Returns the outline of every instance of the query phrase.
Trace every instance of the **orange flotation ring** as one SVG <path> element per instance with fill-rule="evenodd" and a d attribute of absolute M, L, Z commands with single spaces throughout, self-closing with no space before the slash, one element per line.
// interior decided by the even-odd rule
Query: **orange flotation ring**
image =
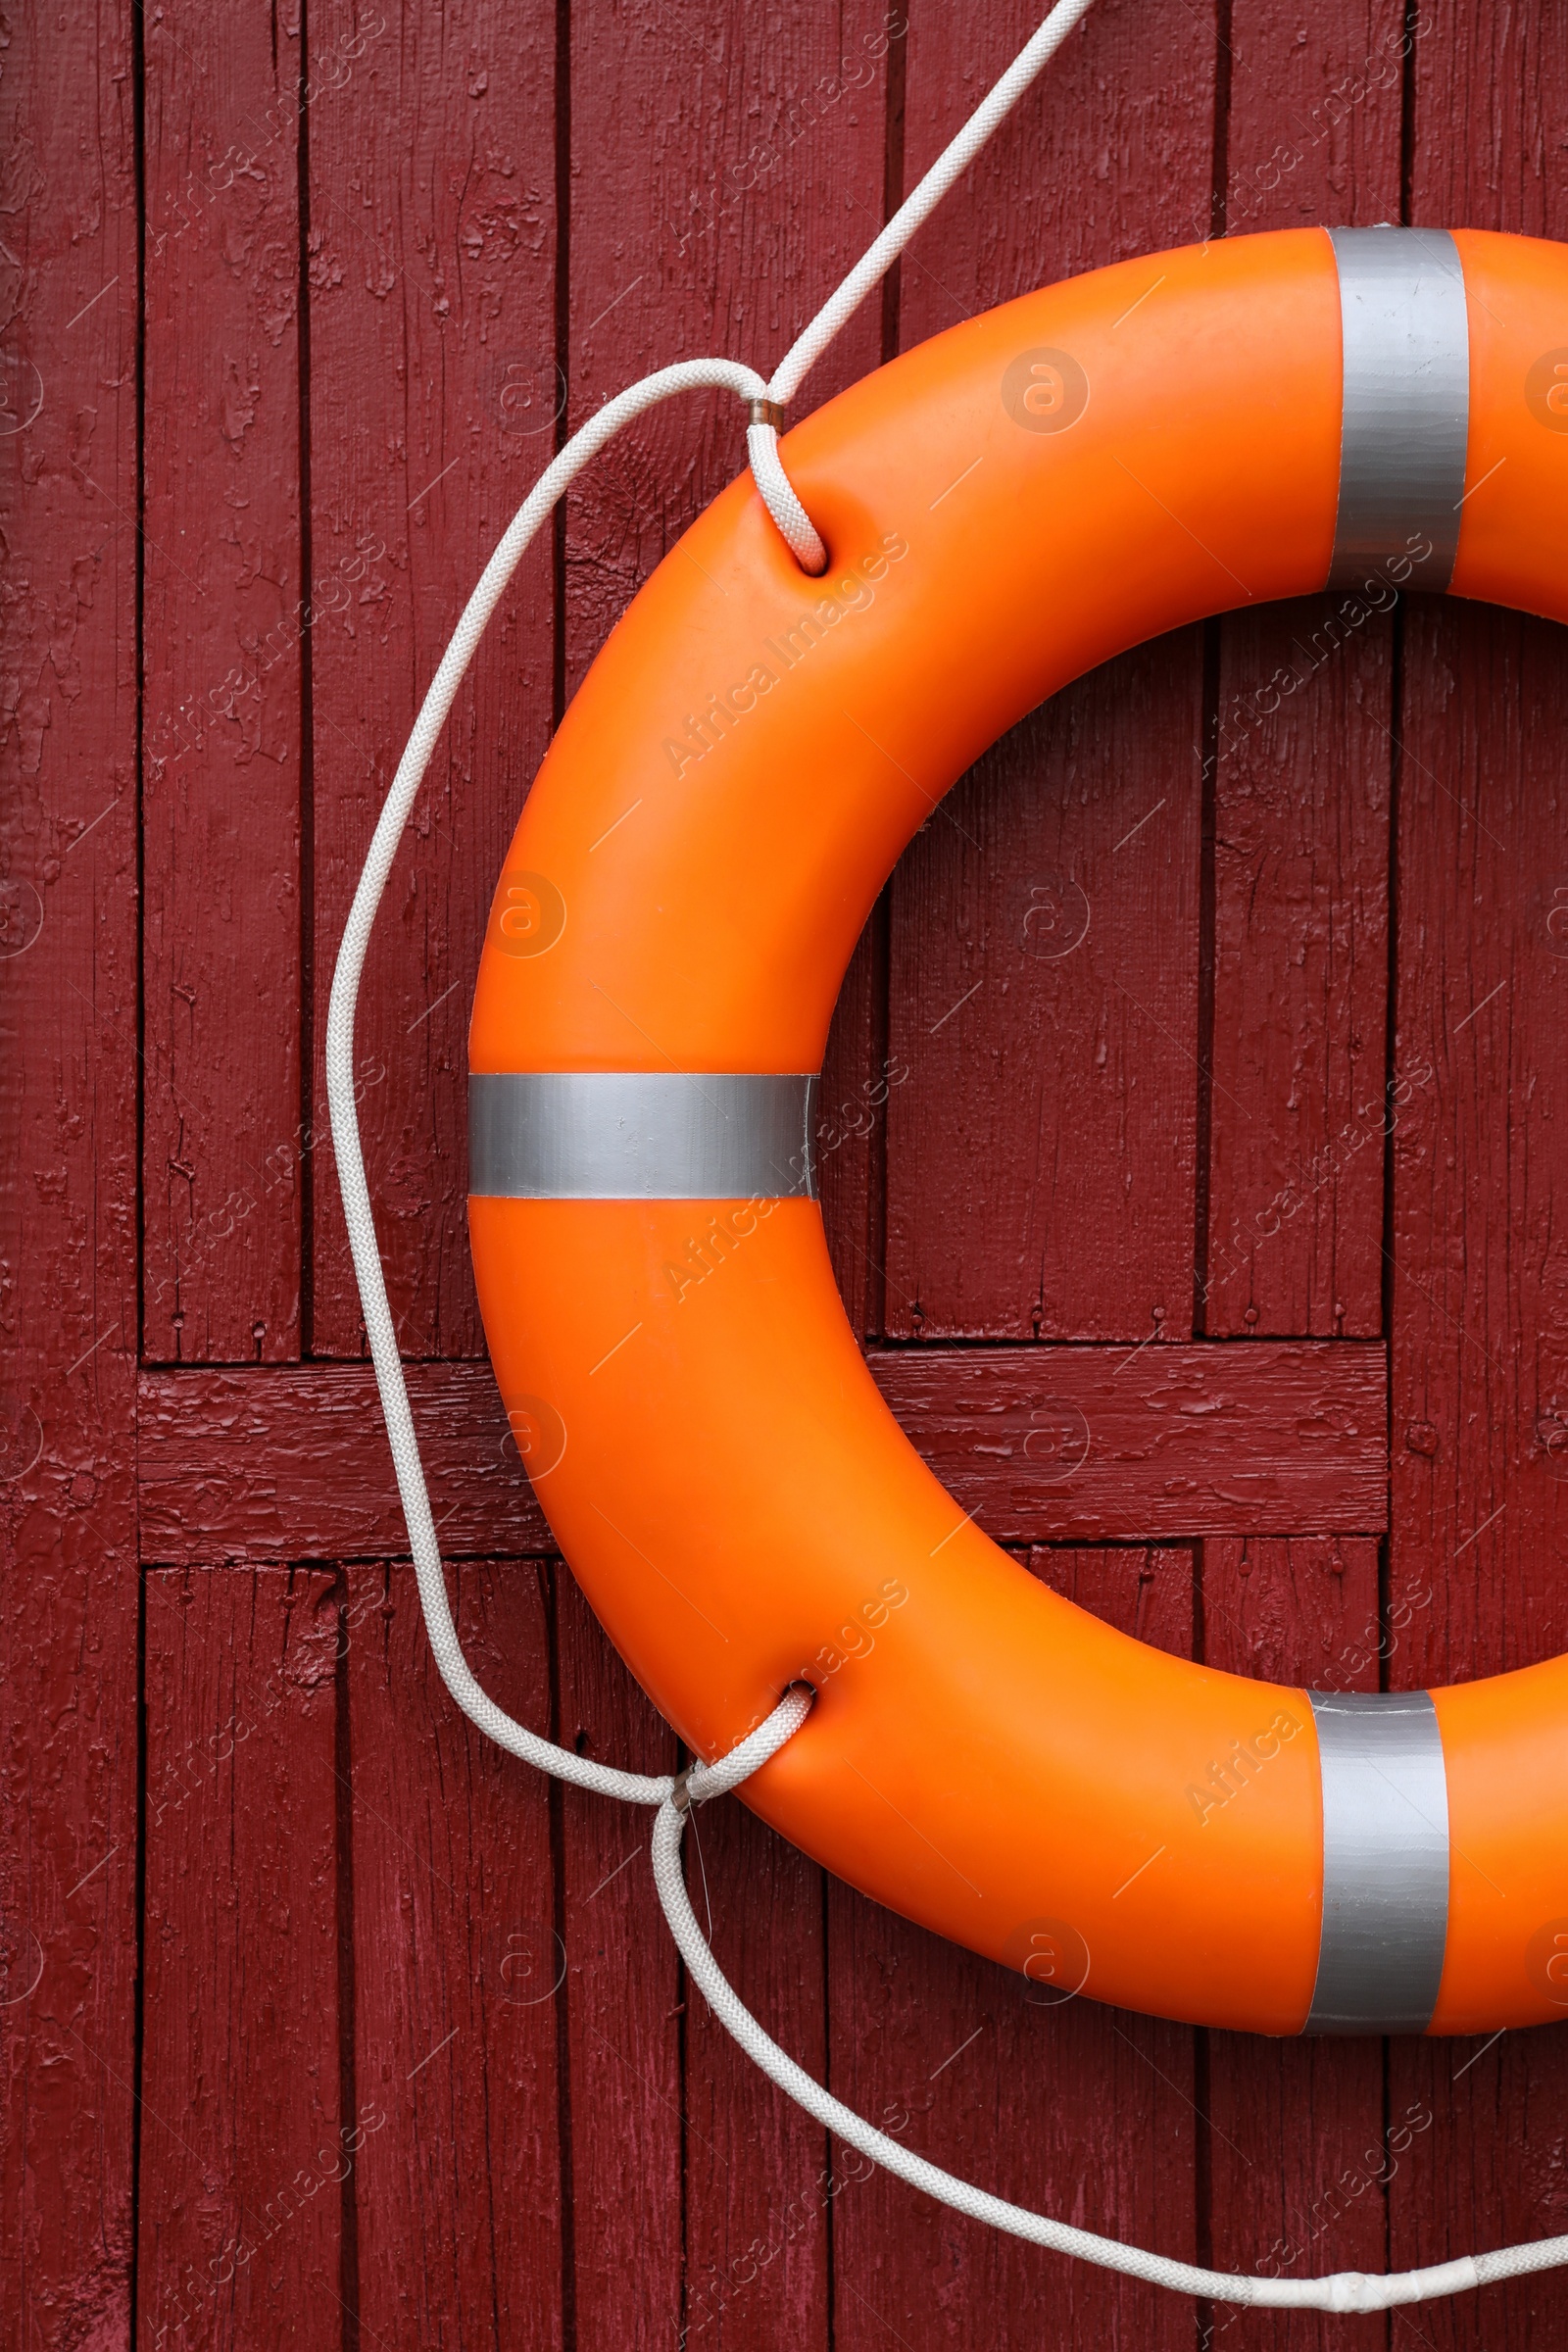
<path fill-rule="evenodd" d="M 744 1788 L 747 1802 L 805 1850 L 882 1902 L 1046 1984 L 1174 2018 L 1257 2031 L 1480 2033 L 1555 2018 L 1568 1999 L 1568 1660 L 1432 1692 L 1335 1697 L 1240 1679 L 1141 1646 L 1048 1591 L 966 1521 L 883 1404 L 840 1307 L 813 1191 L 813 1083 L 843 972 L 877 893 L 909 836 L 989 743 L 1066 682 L 1141 641 L 1218 611 L 1336 586 L 1379 603 L 1396 587 L 1431 587 L 1568 618 L 1568 257 L 1561 246 L 1497 234 L 1383 229 L 1262 234 L 1117 266 L 1016 301 L 915 349 L 813 415 L 782 443 L 787 470 L 831 552 L 823 578 L 802 574 L 746 477 L 713 502 L 634 601 L 572 704 L 530 794 L 495 894 L 471 1026 L 471 1242 L 484 1322 L 504 1400 L 561 1547 L 631 1671 L 694 1750 L 726 1751 L 801 1678 L 821 1692 L 808 1725 Z"/>

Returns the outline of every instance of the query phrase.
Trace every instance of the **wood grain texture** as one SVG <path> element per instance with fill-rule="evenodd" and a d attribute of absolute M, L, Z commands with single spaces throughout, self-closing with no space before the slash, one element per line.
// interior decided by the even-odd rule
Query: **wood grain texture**
<path fill-rule="evenodd" d="M 313 592 L 302 575 L 298 170 L 305 24 L 298 4 L 269 15 L 231 0 L 191 18 L 161 12 L 148 22 L 144 44 L 147 179 L 144 554 L 144 1329 L 147 1353 L 172 1360 L 284 1360 L 300 1351 L 300 840 L 302 778 L 301 645 L 309 630 Z"/>
<path fill-rule="evenodd" d="M 1364 598 L 1341 595 L 1234 617 L 1222 626 L 1213 828 L 1214 957 L 1206 1241 L 1200 1302 L 1205 1331 L 1370 1336 L 1381 1331 L 1384 1161 L 1387 1135 L 1421 1091 L 1405 1072 L 1405 1102 L 1390 1102 L 1385 1081 L 1393 623 Z M 1396 592 L 1387 581 L 1377 592 L 1391 609 Z"/>
<path fill-rule="evenodd" d="M 1213 2032 L 1204 2038 L 1208 2237 L 1216 2266 L 1274 2277 L 1384 2267 L 1388 2222 L 1386 2191 L 1399 2161 L 1385 2113 L 1386 2045 L 1379 2040 L 1267 2040 Z M 1228 1671 L 1317 1689 L 1376 1690 L 1399 1644 L 1399 1633 L 1380 1618 L 1378 1545 L 1355 1540 L 1207 1542 L 1202 1548 L 1203 1660 Z M 1304 2313 L 1255 2313 L 1216 2306 L 1206 2321 L 1208 2340 L 1233 2352 L 1303 2352 L 1344 2342 L 1347 2323 Z M 1348 2341 L 1382 2345 L 1385 2321 L 1350 2322 Z"/>
<path fill-rule="evenodd" d="M 1385 579 L 1364 596 L 1332 595 L 1230 616 L 1216 624 L 1217 701 L 1212 721 L 1210 1035 L 1202 1041 L 1210 1145 L 1200 1318 L 1206 1332 L 1373 1334 L 1381 1330 L 1384 1150 L 1393 1105 L 1386 1096 L 1389 851 L 1396 587 Z M 1233 0 L 1225 31 L 1227 100 L 1221 216 L 1230 233 L 1252 233 L 1309 222 L 1362 224 L 1398 218 L 1407 25 L 1402 0 L 1338 0 L 1303 24 L 1281 0 Z"/>
<path fill-rule="evenodd" d="M 664 2352 L 685 2324 L 684 2154 L 688 2139 L 682 2081 L 687 2023 L 685 1979 L 655 1892 L 648 1855 L 650 1821 L 644 1810 L 615 1804 L 563 1785 L 557 1796 L 564 1889 L 562 1932 L 565 1945 L 566 2057 L 570 2106 L 569 2189 L 572 2218 L 571 2306 L 578 2344 L 625 2345 L 627 2352 Z M 677 1744 L 612 1652 L 569 1577 L 559 1588 L 557 1714 L 562 1743 L 608 1763 L 653 1774 L 676 1769 Z"/>
<path fill-rule="evenodd" d="M 1556 1428 L 1568 1395 L 1561 1233 L 1568 1179 L 1562 1125 L 1561 1027 L 1568 975 L 1546 923 L 1563 821 L 1561 783 L 1539 715 L 1568 707 L 1568 668 L 1559 631 L 1501 612 L 1432 608 L 1411 616 L 1398 787 L 1399 897 L 1396 1015 L 1399 1052 L 1435 1070 L 1429 1114 L 1394 1139 L 1391 1599 L 1414 1611 L 1402 1680 L 1420 1687 L 1531 1663 L 1568 1646 L 1560 1562 L 1568 1525 Z M 1465 2146 L 1462 2169 L 1429 2158 L 1391 2183 L 1395 2258 L 1417 2261 L 1416 2246 L 1457 2243 L 1479 2209 L 1495 2243 L 1554 2229 L 1559 2212 L 1568 2043 L 1542 2032 L 1480 2055 L 1478 2045 L 1433 2055 L 1395 2045 L 1390 2095 L 1396 2110 L 1421 2097 L 1438 2115 L 1439 2146 Z M 1435 2312 L 1429 2333 L 1440 2346 L 1563 2342 L 1562 2303 L 1521 2283 L 1477 2306 Z"/>
<path fill-rule="evenodd" d="M 879 1386 L 912 1442 L 965 1508 L 1000 1542 L 1029 1542 L 1052 1538 L 1138 1539 L 1252 1531 L 1377 1530 L 1386 1524 L 1386 1375 L 1379 1346 L 1259 1343 L 1243 1347 L 1188 1346 L 903 1350 L 870 1358 Z"/>
<path fill-rule="evenodd" d="M 371 1368 L 317 1365 L 286 1374 L 144 1375 L 141 1389 L 142 1475 L 146 1558 L 172 1565 L 235 1558 L 294 1556 L 371 1560 L 408 1546 Z M 440 1540 L 448 1556 L 544 1553 L 553 1548 L 546 1523 L 511 1441 L 488 1364 L 409 1366 L 408 1385 Z"/>
<path fill-rule="evenodd" d="M 274 1569 L 216 1576 L 175 1572 L 147 1579 L 146 1981 L 141 2060 L 137 2286 L 140 2339 L 151 2344 L 273 2342 L 322 2352 L 342 2341 L 342 2224 L 364 2143 L 390 2122 L 379 2108 L 349 2115 L 340 2106 L 337 1785 L 335 1770 L 335 1692 L 340 1615 L 334 1579 L 324 1572 Z"/>
<path fill-rule="evenodd" d="M 371 826 L 424 692 L 481 566 L 551 455 L 559 395 L 554 321 L 557 224 L 554 139 L 557 11 L 548 1 L 463 0 L 440 11 L 356 10 L 335 0 L 312 16 L 311 45 L 323 87 L 309 115 L 312 573 L 333 603 L 312 634 L 315 1104 L 312 1211 L 315 1351 L 358 1357 L 365 1346 L 327 1138 L 319 1059 L 333 959 Z M 466 1034 L 484 914 L 528 779 L 546 747 L 552 710 L 551 565 L 548 540 L 531 551 L 493 620 L 485 647 L 448 721 L 388 889 L 362 994 L 358 1040 L 365 1146 L 394 1307 L 409 1353 L 475 1354 L 481 1343 L 466 1238 Z"/>
<path fill-rule="evenodd" d="M 1392 584 L 1357 600 L 1336 595 L 1231 616 L 1216 624 L 1207 927 L 1212 943 L 1204 1124 L 1209 1140 L 1200 1318 L 1205 1332 L 1381 1332 L 1387 1133 L 1419 1114 L 1421 1089 L 1390 1094 L 1387 1060 L 1391 786 L 1397 630 Z M 1280 2275 L 1385 2264 L 1389 2165 L 1385 2050 L 1379 2043 L 1258 2043 L 1218 2033 L 1205 2036 L 1207 2235 L 1213 2261 Z M 1314 221 L 1360 223 L 1399 218 L 1406 11 L 1395 0 L 1340 0 L 1304 21 L 1273 0 L 1236 0 L 1229 13 L 1223 219 L 1233 234 Z M 1201 1547 L 1203 1658 L 1217 1667 L 1307 1687 L 1376 1690 L 1400 1637 L 1380 1615 L 1378 1547 L 1363 1540 L 1272 1543 L 1212 1539 Z M 1204 2338 L 1236 2349 L 1387 2342 L 1389 2323 L 1215 2309 L 1204 2316 Z"/>
<path fill-rule="evenodd" d="M 693 1991 L 687 2001 L 684 2085 L 686 2132 L 686 2268 L 683 2327 L 688 2344 L 707 2352 L 768 2352 L 780 2342 L 811 2352 L 830 2343 L 828 2174 L 838 2152 L 826 2133 L 760 2075 Z M 724 1971 L 770 2034 L 820 2082 L 826 2067 L 825 1875 L 739 1806 L 716 1805 L 692 1814 L 686 1866 L 692 1901 Z"/>
<path fill-rule="evenodd" d="M 1154 646 L 1069 691 L 989 754 L 906 853 L 892 885 L 888 1052 L 912 1074 L 889 1102 L 885 1330 L 903 1338 L 1180 1340 L 1192 1329 L 1201 658 L 1191 638 Z M 1074 2217 L 1109 2214 L 1142 2243 L 1197 2242 L 1192 2035 L 1082 2010 L 1027 2011 L 1019 1984 L 832 1888 L 830 2009 L 836 2087 L 972 2178 Z M 968 175 L 963 204 L 943 208 L 899 267 L 900 335 L 906 345 L 1053 276 L 1169 241 L 1162 216 L 1198 199 L 1212 180 L 1214 18 L 1203 6 L 1150 19 L 1113 5 L 1096 14 Z M 834 2209 L 836 2343 L 932 2345 L 971 2341 L 975 2315 L 1058 2341 L 1189 2343 L 1193 2314 L 970 2230 L 878 2177 L 847 2184 Z M 903 179 L 910 185 L 1028 26 L 1021 8 L 968 15 L 926 4 L 911 10 Z M 1175 1600 L 1174 1646 L 1191 1644 L 1191 1557 L 1179 1553 L 1161 1583 Z M 1105 157 L 1158 153 L 1133 216 Z M 1123 2123 L 1113 2135 L 1088 2122 L 1110 2109 Z M 1048 2072 L 1049 2099 L 1028 2095 Z M 1124 1560 L 1103 1563 L 1119 1588 Z"/>
<path fill-rule="evenodd" d="M 1108 665 L 1017 727 L 954 792 L 900 862 L 893 885 L 890 1053 L 913 1074 L 889 1102 L 888 1332 L 902 1338 L 1179 1340 L 1191 1331 L 1197 1083 L 1199 809 L 1201 662 L 1199 633 L 1186 631 Z"/>
<path fill-rule="evenodd" d="M 0 341 L 0 951 L 5 1772 L 0 1781 L 0 2346 L 65 2352 L 195 2344 L 836 2347 L 1067 2344 L 1568 2348 L 1568 2309 L 1552 2278 L 1368 2323 L 1205 2313 L 973 2230 L 846 2156 L 750 2071 L 687 1989 L 648 1883 L 645 1815 L 536 1785 L 458 1721 L 419 1630 L 312 1069 L 348 892 L 412 714 L 483 558 L 566 424 L 661 361 L 712 349 L 769 365 L 1041 16 L 1041 0 L 754 11 L 737 0 L 541 0 L 241 13 L 14 23 L 0 90 L 9 327 Z M 909 850 L 851 964 L 828 1055 L 823 1208 L 846 1305 L 892 1404 L 956 1495 L 1050 1583 L 1143 1640 L 1287 1683 L 1419 1687 L 1568 1647 L 1558 1563 L 1568 1422 L 1557 1073 L 1568 858 L 1556 750 L 1568 666 L 1551 629 L 1447 606 L 1348 615 L 1338 597 L 1211 623 L 1083 679 L 992 751 Z M 1049 2210 L 1244 2269 L 1381 2268 L 1568 2227 L 1567 2041 L 1544 2033 L 1463 2044 L 1267 2044 L 1065 2005 L 863 1903 L 728 1805 L 706 1816 L 690 1881 L 725 1963 L 784 2044 L 911 2143 Z M 803 410 L 894 351 L 1047 279 L 1213 231 L 1402 218 L 1567 234 L 1568 23 L 1538 0 L 1326 0 L 1309 18 L 1276 0 L 1102 0 L 803 393 Z M 620 1762 L 668 1766 L 677 1751 L 584 1608 L 504 1436 L 474 1307 L 463 1217 L 464 1035 L 484 903 L 549 728 L 630 594 L 743 457 L 736 405 L 709 396 L 663 410 L 588 476 L 514 586 L 435 761 L 368 978 L 360 1076 L 371 1177 L 457 1607 L 482 1677 L 524 1719 Z"/>
<path fill-rule="evenodd" d="M 1394 1137 L 1392 1473 L 1396 1513 L 1391 1570 L 1396 1593 L 1439 1579 L 1442 1603 L 1423 1614 L 1411 1664 L 1421 1679 L 1444 1681 L 1529 1663 L 1568 1643 L 1568 1610 L 1554 1563 L 1568 1542 L 1568 1494 L 1556 1440 L 1559 1414 L 1568 1413 L 1568 1348 L 1555 1305 L 1568 1274 L 1560 1233 L 1568 1185 L 1560 1041 L 1568 975 L 1547 921 L 1565 808 L 1558 766 L 1533 714 L 1568 707 L 1568 651 L 1559 630 L 1498 612 L 1428 606 L 1410 617 L 1399 786 L 1400 909 L 1396 1012 L 1399 1054 L 1432 1073 L 1423 1112 Z"/>
<path fill-rule="evenodd" d="M 1250 1532 L 1377 1531 L 1387 1523 L 1386 1361 L 1377 1344 L 1255 1343 L 1243 1348 L 1191 1345 L 1134 1349 L 1079 1347 L 874 1351 L 867 1360 L 887 1401 L 921 1453 L 965 1508 L 1003 1542 Z M 169 1566 L 220 1558 L 373 1557 L 407 1544 L 370 1367 L 317 1367 L 282 1373 L 145 1374 L 141 1384 L 140 1497 L 143 1557 Z M 413 1365 L 407 1379 L 438 1529 L 448 1555 L 548 1552 L 553 1541 L 509 1435 L 488 1365 Z"/>
<path fill-rule="evenodd" d="M 366 2143 L 355 2184 L 361 2340 L 454 2351 L 477 2342 L 550 2352 L 563 2343 L 562 2193 L 557 2032 L 564 1955 L 558 1933 L 547 1782 L 480 1737 L 448 1698 L 427 1646 L 411 1568 L 363 1567 L 347 1572 L 341 1623 L 352 1788 L 352 1924 L 356 2103 L 387 2120 Z M 540 1569 L 468 1564 L 455 1574 L 455 1616 L 469 1662 L 484 1687 L 517 1719 L 543 1727 L 551 1720 L 548 1623 Z"/>
<path fill-rule="evenodd" d="M 1021 1977 L 958 1951 L 833 1883 L 829 1890 L 832 2082 L 839 2095 L 922 2153 L 1024 2204 L 1191 2259 L 1197 2229 L 1194 2038 L 1191 2031 L 1074 2000 L 1046 2006 Z M 1195 2336 L 1192 2305 L 1025 2246 L 930 2205 L 894 2180 L 836 2150 L 834 2219 L 835 2344 L 861 2352 L 898 2340 L 916 2348 L 973 2342 L 976 2315 L 1027 2315 L 1031 2339 L 1053 2344 L 1190 2348 Z M 1178 1654 L 1192 1654 L 1194 1572 L 1189 1550 L 1133 1549 L 1123 1552 L 1036 1551 L 1028 1565 L 1048 1583 L 1120 1627 Z"/>
<path fill-rule="evenodd" d="M 901 1337 L 1182 1339 L 1191 1330 L 1197 1078 L 1199 825 L 1202 678 L 1200 639 L 1194 631 L 1137 653 L 1064 693 L 987 756 L 906 853 L 894 881 L 890 1046 L 914 1073 L 890 1105 L 887 1330 Z M 901 263 L 901 338 L 906 345 L 1056 276 L 1185 239 L 1192 208 L 1206 202 L 1213 176 L 1216 18 L 1207 4 L 1154 14 L 1112 0 L 1095 11 Z M 1036 21 L 1021 1 L 976 15 L 928 3 L 910 10 L 905 178 L 911 185 Z"/>
<path fill-rule="evenodd" d="M 137 1938 L 137 1614 L 133 1425 L 136 1336 L 136 719 L 137 243 L 131 10 L 112 6 L 91 14 L 19 18 L 8 28 L 0 132 L 3 162 L 5 330 L 0 349 L 0 1556 L 5 1595 L 0 1670 L 5 1734 L 0 1825 L 0 2339 L 9 2347 L 125 2343 L 131 2323 Z"/>
<path fill-rule="evenodd" d="M 724 0 L 602 0 L 572 14 L 570 148 L 571 197 L 567 416 L 572 427 L 639 372 L 671 359 L 713 352 L 741 358 L 767 373 L 881 226 L 890 22 L 903 20 L 881 0 L 844 0 L 839 8 L 761 11 Z M 705 394 L 663 406 L 639 421 L 570 492 L 565 503 L 566 687 L 572 691 L 635 589 L 696 514 L 745 465 L 745 411 L 730 395 Z M 795 406 L 803 414 L 878 363 L 877 309 L 867 304 L 815 370 Z"/>

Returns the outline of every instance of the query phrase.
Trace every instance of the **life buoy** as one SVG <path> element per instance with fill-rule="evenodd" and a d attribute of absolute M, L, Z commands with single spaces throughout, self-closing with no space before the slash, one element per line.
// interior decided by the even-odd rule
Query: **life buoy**
<path fill-rule="evenodd" d="M 840 1308 L 813 1191 L 813 1085 L 841 977 L 879 887 L 941 795 L 995 738 L 1064 683 L 1143 640 L 1220 610 L 1342 585 L 1350 597 L 1431 587 L 1568 618 L 1568 260 L 1562 247 L 1506 235 L 1385 229 L 1242 237 L 1115 267 L 1014 302 L 917 348 L 808 417 L 782 445 L 788 470 L 831 553 L 819 581 L 802 575 L 746 478 L 715 500 L 634 600 L 573 702 L 526 801 L 489 917 L 471 1027 L 470 1233 L 483 1317 L 503 1399 L 561 1548 L 631 1670 L 693 1749 L 726 1751 L 802 1677 L 821 1693 L 807 1726 L 745 1788 L 746 1801 L 800 1846 L 878 1900 L 1046 1984 L 1177 2019 L 1261 2031 L 1481 2033 L 1558 2017 L 1568 1995 L 1568 1660 L 1431 1692 L 1334 1697 L 1215 1673 L 1131 1642 L 1041 1586 L 963 1517 L 886 1409 Z"/>

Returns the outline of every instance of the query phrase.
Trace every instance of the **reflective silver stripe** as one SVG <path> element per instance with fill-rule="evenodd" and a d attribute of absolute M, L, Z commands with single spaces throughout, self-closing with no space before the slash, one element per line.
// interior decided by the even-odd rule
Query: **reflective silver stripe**
<path fill-rule="evenodd" d="M 1435 1708 L 1430 1693 L 1327 1693 L 1310 1691 L 1321 1756 L 1324 1839 L 1322 1931 L 1316 1984 L 1305 2032 L 1325 2034 L 1422 2032 L 1429 2023 L 1437 1998 L 1445 1958 L 1448 1901 L 1448 1817 L 1446 1768 Z"/>
<path fill-rule="evenodd" d="M 1387 227 L 1330 230 L 1338 265 L 1345 350 L 1341 470 L 1336 536 L 1328 586 L 1358 586 L 1388 562 L 1431 548 L 1401 584 L 1437 591 L 1447 587 L 1455 560 L 1464 493 L 1469 403 L 1469 335 L 1462 265 L 1447 231 Z"/>
<path fill-rule="evenodd" d="M 815 1076 L 794 1075 L 583 1072 L 472 1074 L 469 1081 L 469 1191 L 473 1195 L 536 1199 L 738 1199 L 814 1196 Z"/>

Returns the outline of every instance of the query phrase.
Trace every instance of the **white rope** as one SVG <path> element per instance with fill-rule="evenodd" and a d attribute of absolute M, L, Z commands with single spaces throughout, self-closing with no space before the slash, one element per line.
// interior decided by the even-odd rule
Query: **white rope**
<path fill-rule="evenodd" d="M 1193 2296 L 1247 2305 L 1368 2313 L 1568 2263 L 1568 2236 L 1401 2274 L 1287 2279 L 1209 2272 L 1039 2216 L 966 2183 L 887 2137 L 816 2083 L 770 2039 L 732 1990 L 696 1924 L 680 1865 L 687 1807 L 733 1788 L 786 1743 L 810 1712 L 811 1693 L 792 1689 L 729 1755 L 673 1777 L 638 1775 L 599 1764 L 533 1734 L 499 1708 L 470 1672 L 453 1619 L 383 1274 L 361 1148 L 354 1074 L 355 1012 L 369 938 L 400 840 L 434 748 L 483 631 L 525 550 L 572 478 L 632 418 L 678 393 L 710 386 L 780 407 L 1094 1 L 1061 0 L 764 385 L 757 371 L 721 358 L 688 362 L 652 373 L 610 402 L 564 445 L 518 512 L 487 564 L 426 693 L 375 829 L 347 921 L 334 973 L 325 1040 L 326 1084 L 340 1188 L 362 1307 L 432 1652 L 453 1699 L 486 1736 L 527 1764 L 595 1792 L 658 1807 L 653 1845 L 655 1881 L 675 1941 L 715 2015 L 761 2071 L 808 2113 L 877 2163 L 952 2208 L 1035 2243 Z M 799 562 L 820 571 L 827 554 L 784 471 L 770 422 L 751 422 L 747 442 L 759 490 Z"/>
<path fill-rule="evenodd" d="M 777 428 L 763 419 L 750 422 L 747 437 L 749 461 L 756 484 L 772 517 L 803 569 L 812 576 L 822 574 L 828 564 L 828 552 L 785 471 L 779 452 Z"/>
<path fill-rule="evenodd" d="M 769 380 L 765 397 L 781 409 L 787 407 L 808 373 L 1048 63 L 1094 4 L 1094 0 L 1060 0 L 858 263 L 789 349 Z M 778 454 L 776 428 L 759 420 L 748 428 L 748 449 L 754 478 L 776 523 L 805 569 L 814 575 L 826 568 L 827 552 L 787 478 Z"/>
<path fill-rule="evenodd" d="M 1073 29 L 1088 14 L 1094 0 L 1060 0 L 831 297 L 790 348 L 768 382 L 767 398 L 786 407 L 811 368 L 989 139 Z"/>
<path fill-rule="evenodd" d="M 358 1288 L 431 1647 L 452 1698 L 482 1732 L 519 1759 L 577 1786 L 633 1802 L 657 1804 L 668 1794 L 672 1782 L 605 1767 L 543 1739 L 515 1722 L 489 1697 L 469 1669 L 453 1621 L 383 1272 L 363 1160 L 356 1102 L 354 1047 L 357 1002 L 369 938 L 396 851 L 436 743 L 482 633 L 523 553 L 575 475 L 628 421 L 661 402 L 690 389 L 718 386 L 751 401 L 765 389 L 756 371 L 729 361 L 710 358 L 656 371 L 608 403 L 566 443 L 522 505 L 484 569 L 427 691 L 379 817 L 344 930 L 330 995 L 324 1054 L 326 1084 L 337 1170 Z"/>
<path fill-rule="evenodd" d="M 1568 2236 L 1391 2276 L 1348 2273 L 1294 2279 L 1216 2272 L 1165 2257 L 1040 2215 L 965 2182 L 884 2134 L 822 2087 L 779 2047 L 752 2016 L 726 1980 L 699 1927 L 687 1893 L 680 1856 L 685 1815 L 666 1800 L 656 1817 L 653 1843 L 654 1876 L 665 1917 L 688 1969 L 716 2017 L 760 2071 L 822 2126 L 907 2183 L 963 2215 L 1038 2245 L 1191 2296 L 1242 2305 L 1316 2309 L 1337 2313 L 1366 2313 L 1440 2297 L 1568 2261 Z"/>

